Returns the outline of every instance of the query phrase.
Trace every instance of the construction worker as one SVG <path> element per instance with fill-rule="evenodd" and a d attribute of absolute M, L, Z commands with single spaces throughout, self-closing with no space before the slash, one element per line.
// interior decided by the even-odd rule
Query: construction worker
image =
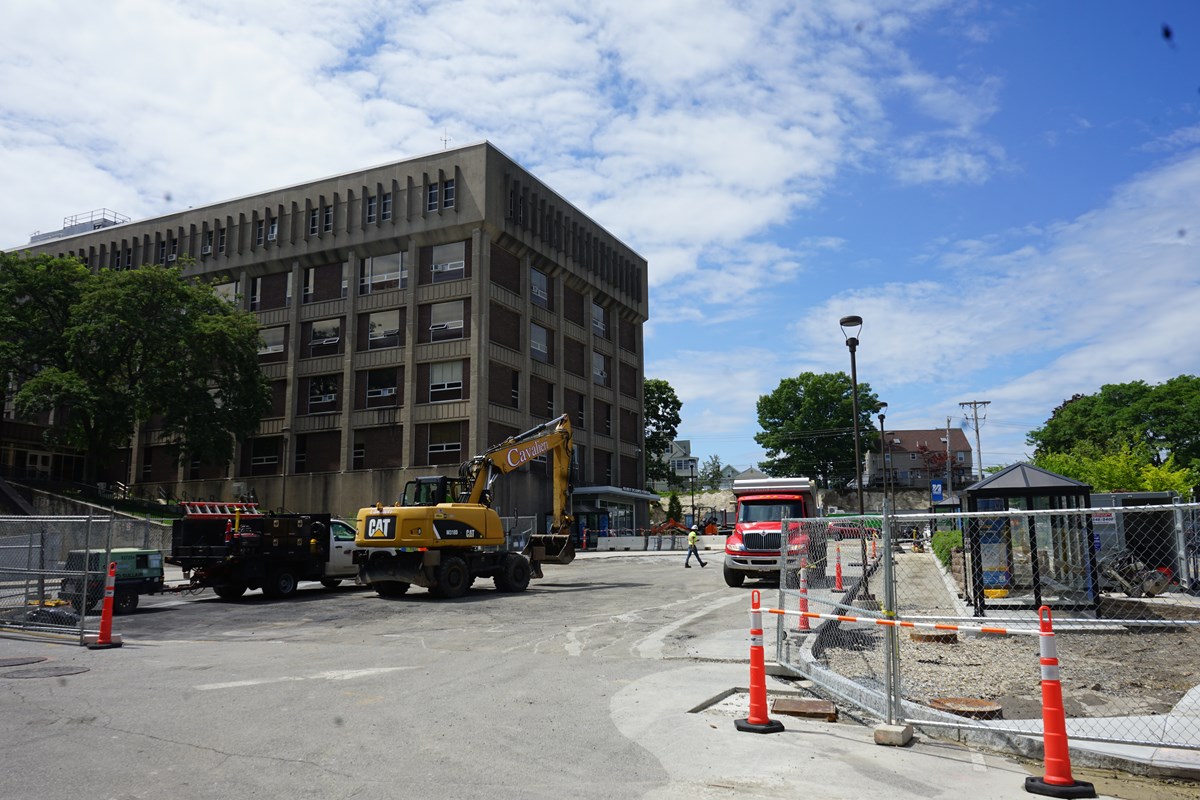
<path fill-rule="evenodd" d="M 693 555 L 694 555 L 702 568 L 706 566 L 706 562 L 701 559 L 698 548 L 699 530 L 697 525 L 693 524 L 690 529 L 688 535 L 688 552 L 685 561 L 685 568 L 690 568 L 690 561 Z"/>

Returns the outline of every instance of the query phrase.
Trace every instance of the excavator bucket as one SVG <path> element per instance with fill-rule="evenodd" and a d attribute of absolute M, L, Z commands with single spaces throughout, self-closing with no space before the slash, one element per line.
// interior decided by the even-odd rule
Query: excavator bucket
<path fill-rule="evenodd" d="M 523 552 L 533 563 L 568 564 L 575 559 L 575 552 L 571 536 L 567 534 L 532 534 Z"/>

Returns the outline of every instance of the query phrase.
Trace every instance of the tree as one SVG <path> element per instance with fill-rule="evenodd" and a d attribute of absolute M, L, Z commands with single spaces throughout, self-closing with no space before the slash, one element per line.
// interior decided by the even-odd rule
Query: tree
<path fill-rule="evenodd" d="M 701 489 L 711 491 L 715 491 L 720 489 L 720 485 L 724 477 L 722 473 L 723 466 L 718 455 L 712 455 L 701 466 L 697 479 L 697 486 Z"/>
<path fill-rule="evenodd" d="M 667 381 L 660 379 L 645 379 L 643 388 L 645 432 L 644 436 L 646 481 L 669 481 L 674 474 L 664 459 L 676 437 L 678 427 L 681 421 L 680 412 L 682 405 L 674 390 Z"/>
<path fill-rule="evenodd" d="M 1177 467 L 1173 456 L 1168 457 L 1162 465 L 1151 464 L 1144 444 L 1137 447 L 1126 444 L 1113 451 L 1101 452 L 1083 444 L 1070 453 L 1051 453 L 1035 456 L 1034 463 L 1040 467 L 1090 485 L 1095 492 L 1162 491 L 1172 491 L 1185 496 L 1197 482 L 1193 469 Z"/>
<path fill-rule="evenodd" d="M 683 511 L 680 499 L 676 493 L 672 492 L 668 497 L 668 501 L 666 514 L 668 519 L 678 522 L 683 521 Z"/>
<path fill-rule="evenodd" d="M 926 471 L 926 477 L 936 479 L 945 476 L 949 456 L 944 449 L 932 449 L 926 444 L 920 444 L 916 450 Z"/>
<path fill-rule="evenodd" d="M 17 410 L 24 415 L 61 407 L 66 417 L 52 431 L 63 443 L 85 452 L 85 480 L 94 480 L 99 465 L 116 450 L 126 446 L 136 425 L 155 419 L 163 441 L 174 446 L 180 458 L 197 458 L 206 463 L 229 463 L 235 438 L 248 438 L 270 406 L 269 387 L 257 364 L 259 338 L 255 318 L 217 296 L 210 285 L 186 281 L 178 267 L 145 266 L 137 270 L 90 273 L 59 258 L 5 256 L 0 271 L 0 299 L 35 298 L 36 279 L 57 290 L 64 309 L 54 310 L 61 322 L 51 337 L 18 326 L 16 345 L 0 354 L 4 367 L 14 363 L 23 380 L 15 396 Z M 14 358 L 11 351 L 25 349 L 25 340 L 38 354 L 35 360 Z M 67 280 L 78 280 L 78 295 L 73 297 L 62 285 Z M 52 313 L 47 309 L 28 312 L 31 319 Z"/>
<path fill-rule="evenodd" d="M 1172 454 L 1180 465 L 1193 468 L 1200 467 L 1200 378 L 1182 374 L 1159 385 L 1151 386 L 1142 381 L 1105 385 L 1094 395 L 1075 395 L 1056 408 L 1043 426 L 1028 433 L 1027 442 L 1035 447 L 1035 455 L 1040 456 L 1056 453 L 1070 453 L 1083 445 L 1092 449 L 1088 453 L 1112 453 L 1127 445 L 1144 454 L 1150 464 L 1161 467 Z"/>
<path fill-rule="evenodd" d="M 842 372 L 821 374 L 806 372 L 794 378 L 784 378 L 772 393 L 760 397 L 757 406 L 759 424 L 762 429 L 754 438 L 766 451 L 768 458 L 759 464 L 763 471 L 772 476 L 807 476 L 825 488 L 843 489 L 855 479 L 853 417 L 853 389 L 850 377 Z M 858 383 L 861 453 L 870 452 L 877 433 L 870 417 L 880 409 L 880 402 L 867 383 Z"/>

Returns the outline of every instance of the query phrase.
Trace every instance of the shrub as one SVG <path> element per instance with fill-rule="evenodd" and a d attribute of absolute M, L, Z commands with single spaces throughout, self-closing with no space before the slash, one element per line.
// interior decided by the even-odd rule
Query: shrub
<path fill-rule="evenodd" d="M 945 567 L 949 568 L 951 564 L 951 551 L 955 548 L 963 548 L 963 537 L 962 532 L 956 529 L 935 531 L 932 536 L 932 547 L 935 554 Z"/>

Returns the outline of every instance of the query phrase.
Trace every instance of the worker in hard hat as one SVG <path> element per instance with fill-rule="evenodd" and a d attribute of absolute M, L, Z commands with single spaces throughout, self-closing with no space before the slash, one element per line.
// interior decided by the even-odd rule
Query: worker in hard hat
<path fill-rule="evenodd" d="M 690 561 L 693 555 L 694 555 L 702 568 L 706 566 L 706 562 L 701 559 L 698 548 L 699 530 L 697 525 L 693 524 L 690 529 L 688 535 L 688 552 L 685 561 L 685 568 L 691 568 Z"/>

